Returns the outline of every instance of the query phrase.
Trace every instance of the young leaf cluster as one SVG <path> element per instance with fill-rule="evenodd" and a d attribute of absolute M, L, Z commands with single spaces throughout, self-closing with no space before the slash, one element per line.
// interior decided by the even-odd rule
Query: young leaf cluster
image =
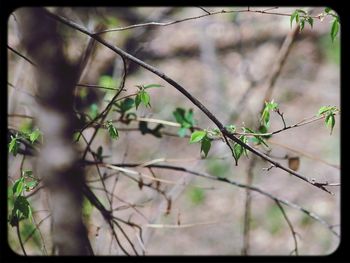
<path fill-rule="evenodd" d="M 196 131 L 192 133 L 190 139 L 189 143 L 195 143 L 200 142 L 201 144 L 201 152 L 205 153 L 204 154 L 204 157 L 207 157 L 209 151 L 211 147 L 211 140 L 208 136 L 208 132 L 205 130 L 199 130 L 201 131 Z"/>
<path fill-rule="evenodd" d="M 111 138 L 114 139 L 118 139 L 119 135 L 118 131 L 114 125 L 113 124 L 111 120 L 110 120 L 106 122 L 106 127 Z"/>
<path fill-rule="evenodd" d="M 12 187 L 12 196 L 14 199 L 13 207 L 10 215 L 8 221 L 11 226 L 17 226 L 19 221 L 29 218 L 31 215 L 31 210 L 30 205 L 26 197 L 23 195 L 24 191 L 32 191 L 38 184 L 38 180 L 32 176 L 32 170 L 24 170 L 20 178 L 16 180 Z"/>
<path fill-rule="evenodd" d="M 174 118 L 175 117 L 177 124 L 178 122 L 181 126 L 178 131 L 178 135 L 183 138 L 186 134 L 187 129 L 190 129 L 191 133 L 193 128 L 193 127 L 195 124 L 195 122 L 193 118 L 193 110 L 191 109 L 190 108 L 187 112 L 185 109 L 181 108 L 178 107 L 173 113 Z"/>
<path fill-rule="evenodd" d="M 331 8 L 327 7 L 327 9 L 326 7 L 323 14 L 323 19 L 326 16 L 331 16 L 333 18 L 331 22 L 331 31 L 330 33 L 332 41 L 333 42 L 339 31 L 340 26 L 340 22 L 339 17 Z"/>
<path fill-rule="evenodd" d="M 290 23 L 291 27 L 294 20 L 295 20 L 298 25 L 299 23 L 300 28 L 300 32 L 304 29 L 305 23 L 306 22 L 310 24 L 311 28 L 313 27 L 313 18 L 309 16 L 309 14 L 305 11 L 301 9 L 296 9 L 292 14 L 290 18 Z"/>
<path fill-rule="evenodd" d="M 276 103 L 273 100 L 269 102 L 266 101 L 265 104 L 265 106 L 262 112 L 260 120 L 262 127 L 263 125 L 266 129 L 267 131 L 270 126 L 270 112 L 272 111 L 276 111 L 278 108 L 278 104 Z"/>
<path fill-rule="evenodd" d="M 150 96 L 146 90 L 146 89 L 158 87 L 162 87 L 162 85 L 156 84 L 149 84 L 147 85 L 139 85 L 137 86 L 139 90 L 135 98 L 135 102 L 136 108 L 137 109 L 141 102 L 146 107 L 151 107 L 150 100 Z"/>
<path fill-rule="evenodd" d="M 17 155 L 19 147 L 20 140 L 22 139 L 30 141 L 31 144 L 33 144 L 40 138 L 41 134 L 40 130 L 38 128 L 31 131 L 20 131 L 15 134 L 15 136 L 11 135 L 11 139 L 8 145 L 8 149 L 9 153 L 11 153 L 15 156 Z"/>
<path fill-rule="evenodd" d="M 319 110 L 317 115 L 319 116 L 324 115 L 325 117 L 325 126 L 330 128 L 331 129 L 330 134 L 332 134 L 333 129 L 335 125 L 335 115 L 339 110 L 337 107 L 333 106 L 322 106 Z"/>

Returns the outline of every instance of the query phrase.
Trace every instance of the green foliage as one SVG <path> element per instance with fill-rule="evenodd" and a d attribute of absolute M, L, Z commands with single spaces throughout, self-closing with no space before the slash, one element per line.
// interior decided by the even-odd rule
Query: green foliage
<path fill-rule="evenodd" d="M 208 132 L 205 130 L 199 130 L 201 131 L 196 131 L 192 133 L 190 139 L 189 143 L 194 143 L 201 142 L 201 152 L 205 153 L 204 154 L 204 157 L 207 157 L 209 151 L 211 147 L 211 140 L 208 136 Z"/>
<path fill-rule="evenodd" d="M 296 9 L 292 14 L 290 18 L 290 25 L 292 28 L 292 24 L 294 20 L 295 20 L 298 25 L 299 23 L 300 28 L 300 32 L 304 29 L 305 23 L 305 22 L 309 23 L 310 26 L 313 27 L 313 18 L 309 16 L 309 14 L 305 11 L 301 9 Z"/>
<path fill-rule="evenodd" d="M 244 147 L 237 143 L 235 143 L 233 147 L 234 152 L 233 150 L 235 161 L 236 159 L 236 165 L 238 161 L 239 160 L 243 153 L 247 156 L 247 151 Z M 243 135 L 242 134 L 239 138 L 243 143 L 247 144 L 248 142 L 247 136 Z"/>
<path fill-rule="evenodd" d="M 121 113 L 124 113 L 128 111 L 134 107 L 135 106 L 135 102 L 134 99 L 130 98 L 125 98 L 125 99 L 118 103 L 113 104 L 117 107 L 117 111 Z"/>
<path fill-rule="evenodd" d="M 209 173 L 214 176 L 221 177 L 221 178 L 226 177 L 227 173 L 229 170 L 230 166 L 225 162 L 223 162 L 220 160 L 211 159 L 206 162 L 206 165 Z"/>
<path fill-rule="evenodd" d="M 270 126 L 270 112 L 272 111 L 276 111 L 278 108 L 278 104 L 276 103 L 272 100 L 271 102 L 265 102 L 265 106 L 262 112 L 260 120 L 261 124 L 267 128 L 267 130 Z"/>
<path fill-rule="evenodd" d="M 175 117 L 177 124 L 178 122 L 181 126 L 178 131 L 178 135 L 183 138 L 186 134 L 187 129 L 189 129 L 191 130 L 195 124 L 195 122 L 193 118 L 193 110 L 191 109 L 190 108 L 187 112 L 185 109 L 181 108 L 178 107 L 173 113 L 174 118 Z"/>
<path fill-rule="evenodd" d="M 333 43 L 334 41 L 334 40 L 337 35 L 338 34 L 340 25 L 339 20 L 338 18 L 334 18 L 332 22 L 331 31 L 331 36 Z"/>
<path fill-rule="evenodd" d="M 89 112 L 88 114 L 91 119 L 92 120 L 93 120 L 98 116 L 99 112 L 99 111 L 98 107 L 96 103 L 92 103 L 89 107 Z"/>
<path fill-rule="evenodd" d="M 330 128 L 331 129 L 330 134 L 332 134 L 333 129 L 335 125 L 335 114 L 340 110 L 335 106 L 322 106 L 319 110 L 317 115 L 319 116 L 324 115 L 325 117 L 325 126 Z"/>
<path fill-rule="evenodd" d="M 267 217 L 268 228 L 271 234 L 277 234 L 283 227 L 283 217 L 282 213 L 280 209 L 277 205 L 271 205 L 266 213 Z"/>
<path fill-rule="evenodd" d="M 335 38 L 333 42 L 329 37 L 324 35 L 319 40 L 319 44 L 322 51 L 326 56 L 326 57 L 329 61 L 338 65 L 340 65 L 340 42 L 339 38 Z"/>
<path fill-rule="evenodd" d="M 14 136 L 11 135 L 11 140 L 9 144 L 9 153 L 12 153 L 15 157 L 17 154 L 19 146 L 19 142 L 18 141 L 19 137 L 18 133 Z"/>
<path fill-rule="evenodd" d="M 107 75 L 103 75 L 101 76 L 100 77 L 98 83 L 99 86 L 109 89 L 117 89 L 117 81 L 111 76 Z"/>
<path fill-rule="evenodd" d="M 144 90 L 151 88 L 159 87 L 163 87 L 162 85 L 158 84 L 150 84 L 146 85 L 137 85 L 137 86 L 139 90 L 135 98 L 135 102 L 136 108 L 137 109 L 141 102 L 142 102 L 145 107 L 151 107 L 150 100 L 150 95 Z"/>
<path fill-rule="evenodd" d="M 331 23 L 331 28 L 330 35 L 333 43 L 339 31 L 340 26 L 340 22 L 339 17 L 331 8 L 327 7 L 326 7 L 324 11 L 322 19 L 326 16 L 331 16 L 333 19 Z"/>
<path fill-rule="evenodd" d="M 119 135 L 118 131 L 114 125 L 113 124 L 111 120 L 110 120 L 106 122 L 106 127 L 111 138 L 114 139 L 118 139 Z"/>
<path fill-rule="evenodd" d="M 32 142 L 30 143 L 34 143 L 41 135 L 41 131 L 40 133 L 39 129 L 36 129 L 29 134 L 29 140 Z"/>
<path fill-rule="evenodd" d="M 42 135 L 42 134 L 38 128 L 37 128 L 33 130 L 23 129 L 23 131 L 20 131 L 15 134 L 15 136 L 11 135 L 10 137 L 10 141 L 8 145 L 8 152 L 13 154 L 15 156 L 17 155 L 19 147 L 20 141 L 20 139 L 22 139 L 30 141 L 32 144 L 36 142 Z"/>
<path fill-rule="evenodd" d="M 207 134 L 206 131 L 200 130 L 201 131 L 197 131 L 193 132 L 190 138 L 190 143 L 195 143 L 201 141 L 206 135 Z"/>
<path fill-rule="evenodd" d="M 24 170 L 20 178 L 15 181 L 12 187 L 12 192 L 11 190 L 12 195 L 9 200 L 9 206 L 13 206 L 8 220 L 11 226 L 17 226 L 18 222 L 31 216 L 31 210 L 30 205 L 27 199 L 23 194 L 24 190 L 29 191 L 33 190 L 38 184 L 38 180 L 32 176 L 32 170 Z"/>
<path fill-rule="evenodd" d="M 192 203 L 196 205 L 200 204 L 204 201 L 205 197 L 205 193 L 202 188 L 196 187 L 194 187 L 189 190 L 189 196 Z"/>
<path fill-rule="evenodd" d="M 252 142 L 253 142 L 259 145 L 260 144 L 262 144 L 268 148 L 269 148 L 269 147 L 265 141 L 262 136 L 256 135 L 254 135 L 253 139 L 252 137 Z M 244 131 L 247 133 L 258 133 L 260 132 L 255 132 L 251 129 L 246 127 L 243 127 Z"/>

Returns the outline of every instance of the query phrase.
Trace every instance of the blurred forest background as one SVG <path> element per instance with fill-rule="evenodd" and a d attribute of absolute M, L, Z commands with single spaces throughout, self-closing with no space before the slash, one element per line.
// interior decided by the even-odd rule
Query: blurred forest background
<path fill-rule="evenodd" d="M 256 128 L 266 89 L 266 82 L 285 38 L 291 30 L 290 17 L 249 12 L 214 15 L 165 26 L 140 27 L 101 35 L 105 40 L 156 67 L 181 84 L 224 123 Z M 105 180 L 106 188 L 114 194 L 113 208 L 117 217 L 135 222 L 142 227 L 144 246 L 148 255 L 240 255 L 243 245 L 243 230 L 246 189 L 172 170 L 151 169 L 156 176 L 174 183 L 161 183 L 161 187 L 172 200 L 170 213 L 166 212 L 168 203 L 158 192 L 145 187 L 140 188 L 139 184 L 120 173 L 102 167 L 101 172 L 111 176 Z M 339 36 L 332 42 L 330 35 L 330 21 L 327 17 L 322 21 L 315 19 L 312 29 L 308 24 L 297 36 L 274 87 L 272 97 L 283 113 L 287 126 L 305 119 L 316 115 L 321 106 L 330 105 L 340 107 L 340 45 Z M 96 151 L 101 146 L 107 163 L 141 163 L 164 158 L 162 163 L 174 165 L 245 183 L 252 155 L 242 156 L 237 167 L 227 146 L 221 141 L 214 141 L 206 159 L 201 156 L 199 144 L 189 144 L 189 138 L 163 135 L 160 139 L 150 134 L 141 134 L 137 121 L 127 124 L 115 123 L 119 133 L 118 140 L 112 139 L 104 129 L 100 129 L 90 148 Z M 267 141 L 272 150 L 270 154 L 282 164 L 288 166 L 286 155 L 300 158 L 299 172 L 318 181 L 340 182 L 340 119 L 338 114 L 332 136 L 322 120 L 276 134 Z M 270 165 L 259 159 L 253 168 L 253 185 L 278 197 L 299 205 L 316 214 L 340 232 L 340 187 L 328 187 L 336 195 L 330 195 L 276 168 L 266 171 Z M 148 22 L 166 22 L 206 14 L 199 7 L 69 8 L 51 9 L 92 31 L 126 26 Z M 287 255 L 293 250 L 294 242 L 288 225 L 276 203 L 256 192 L 252 192 L 250 242 L 249 255 Z M 197 127 L 214 128 L 214 124 L 181 94 L 163 80 L 131 62 L 122 97 L 137 92 L 136 85 L 159 84 L 164 87 L 149 89 L 151 108 L 142 107 L 131 109 L 140 117 L 176 122 L 173 113 L 177 107 L 193 109 Z M 36 88 L 32 65 L 12 51 L 8 49 L 8 129 L 23 130 L 36 126 Z M 21 221 L 21 234 L 27 253 L 33 255 L 49 254 L 52 246 L 48 194 L 43 187 L 28 198 L 34 219 Z M 334 252 L 340 240 L 324 226 L 299 210 L 284 206 L 285 210 L 297 234 L 299 255 L 324 255 Z M 80 83 L 118 88 L 122 76 L 122 59 L 101 44 L 97 44 L 80 79 Z M 96 255 L 114 255 L 122 253 L 116 242 L 112 242 L 110 230 L 97 210 L 84 200 L 84 221 L 87 226 L 91 243 Z M 94 117 L 103 110 L 116 91 L 88 87 L 76 86 L 77 110 Z M 73 60 L 79 60 L 89 41 L 87 36 L 61 24 L 60 31 L 65 43 L 65 53 Z M 20 167 L 35 172 L 34 157 L 8 154 L 9 210 L 11 206 L 11 185 L 20 177 Z M 28 56 L 22 49 L 15 11 L 8 19 L 8 46 Z M 85 168 L 87 181 L 102 203 L 108 206 L 108 202 L 93 165 Z M 9 225 L 9 246 L 18 253 L 22 253 L 15 228 Z M 282 128 L 283 124 L 277 113 L 271 113 L 271 131 Z M 141 246 L 134 229 L 124 228 L 135 244 Z M 274 8 L 271 12 L 291 14 L 296 8 Z M 315 15 L 323 12 L 324 8 L 301 7 Z M 207 7 L 211 12 L 226 9 L 245 9 L 242 7 Z M 175 135 L 179 127 L 165 126 L 162 130 Z M 83 134 L 88 138 L 92 135 L 93 129 L 86 129 Z M 118 118 L 118 113 L 112 111 L 108 118 L 114 120 Z M 148 168 L 136 169 L 151 175 Z M 80 139 L 81 152 L 87 144 Z M 252 7 L 252 10 L 264 10 L 264 7 Z M 157 123 L 149 123 L 148 128 L 156 127 Z M 22 117 L 18 115 L 34 116 L 34 119 Z"/>

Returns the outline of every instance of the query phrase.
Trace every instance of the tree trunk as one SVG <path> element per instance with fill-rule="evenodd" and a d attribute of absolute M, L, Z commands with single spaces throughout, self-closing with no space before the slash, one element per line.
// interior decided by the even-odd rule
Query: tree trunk
<path fill-rule="evenodd" d="M 37 172 L 43 180 L 50 193 L 50 203 L 52 211 L 53 241 L 56 255 L 88 255 L 92 253 L 85 226 L 82 221 L 82 188 L 84 181 L 83 171 L 77 164 L 78 155 L 72 141 L 72 137 L 77 121 L 73 111 L 73 92 L 78 76 L 78 66 L 70 62 L 66 57 L 63 50 L 63 40 L 57 29 L 57 22 L 46 16 L 42 8 L 20 8 L 16 13 L 21 26 L 22 44 L 37 66 L 36 76 L 39 100 L 39 111 L 38 119 L 40 128 L 43 133 L 44 143 L 38 162 Z"/>

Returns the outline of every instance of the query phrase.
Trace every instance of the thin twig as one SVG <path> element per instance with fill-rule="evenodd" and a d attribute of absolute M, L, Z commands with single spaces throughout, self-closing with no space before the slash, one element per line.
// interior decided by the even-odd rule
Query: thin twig
<path fill-rule="evenodd" d="M 283 208 L 279 201 L 275 200 L 276 203 L 280 210 L 288 225 L 291 231 L 294 242 L 294 250 L 291 252 L 295 252 L 296 255 L 298 255 L 298 249 L 297 234 L 294 229 L 292 224 L 286 214 L 286 213 Z"/>
<path fill-rule="evenodd" d="M 283 170 L 316 187 L 332 195 L 332 193 L 322 185 L 318 184 L 313 180 L 300 174 L 289 168 L 282 165 L 258 150 L 245 143 L 240 140 L 235 136 L 229 132 L 219 120 L 196 98 L 189 93 L 185 88 L 175 81 L 156 68 L 135 57 L 116 46 L 113 45 L 107 42 L 102 38 L 95 34 L 89 32 L 88 30 L 74 22 L 64 17 L 57 15 L 46 10 L 47 15 L 65 24 L 70 27 L 75 29 L 95 39 L 102 44 L 115 52 L 120 55 L 123 59 L 127 59 L 137 64 L 151 72 L 157 75 L 161 78 L 167 82 L 181 93 L 186 97 L 204 113 L 219 129 L 219 130 L 229 138 L 254 154 L 269 162 L 278 168 Z M 85 158 L 86 153 L 85 151 L 84 156 Z"/>
<path fill-rule="evenodd" d="M 244 184 L 225 178 L 215 176 L 205 173 L 195 171 L 179 166 L 169 165 L 151 164 L 145 167 L 149 167 L 161 169 L 167 169 L 177 171 L 184 172 L 212 180 L 226 183 L 242 188 L 249 189 L 253 191 L 257 192 L 275 201 L 276 200 L 292 208 L 299 210 L 320 223 L 328 228 L 335 236 L 340 237 L 338 233 L 332 229 L 334 228 L 324 220 L 314 213 L 309 211 L 306 209 L 296 204 L 284 199 L 279 198 L 274 195 L 263 190 L 257 187 Z M 118 163 L 116 164 L 112 164 L 113 166 L 122 167 L 136 167 L 142 165 L 139 163 Z M 84 163 L 86 165 L 95 165 L 96 163 L 89 161 L 85 160 Z M 105 166 L 111 164 L 103 163 L 97 163 L 100 165 Z"/>

